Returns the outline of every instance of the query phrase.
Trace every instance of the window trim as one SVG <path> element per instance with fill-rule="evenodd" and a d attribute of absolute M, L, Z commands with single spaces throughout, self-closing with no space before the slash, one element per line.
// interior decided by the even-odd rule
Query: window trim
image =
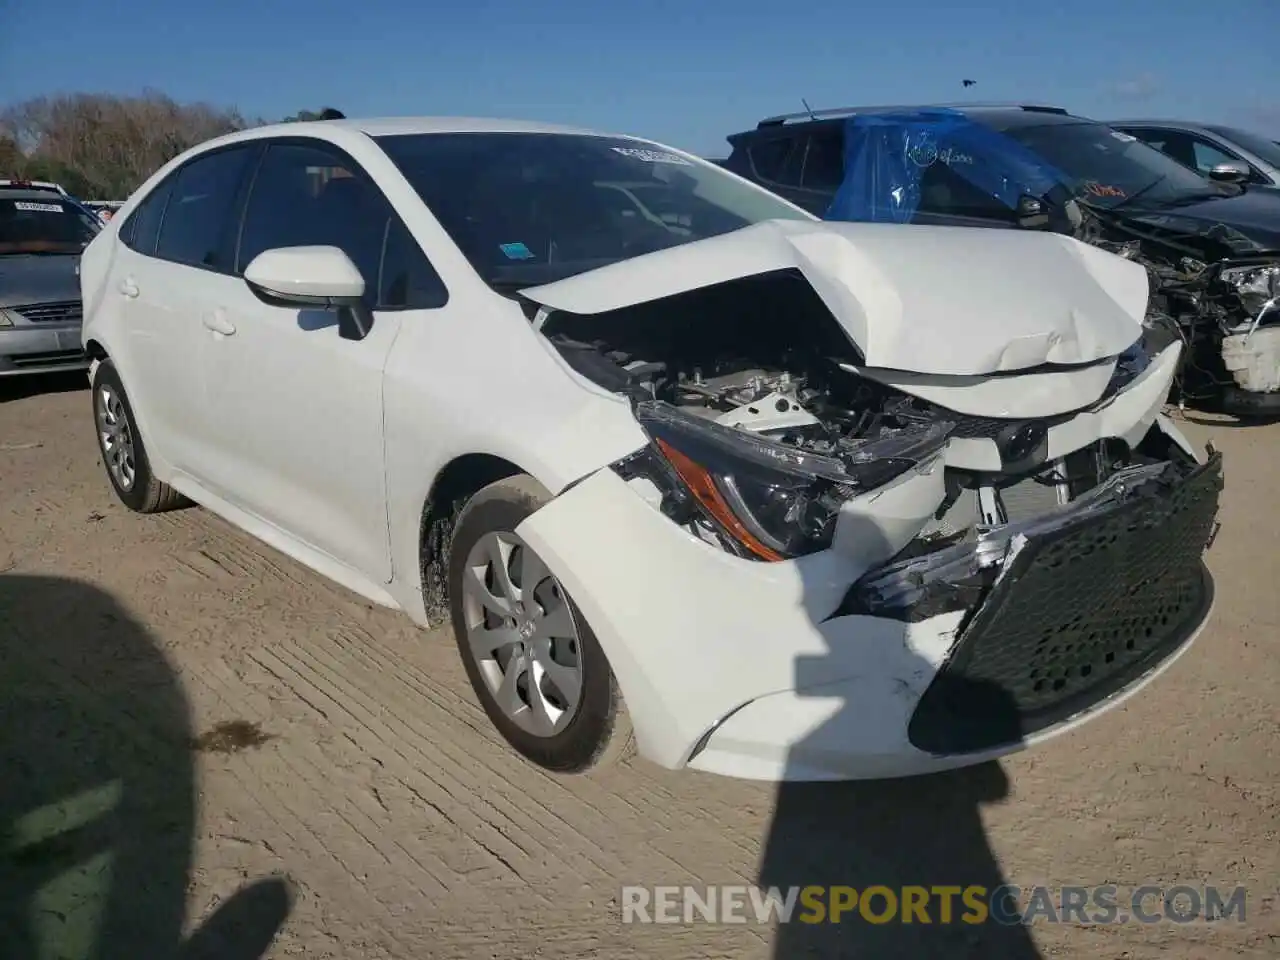
<path fill-rule="evenodd" d="M 441 302 L 434 307 L 402 306 L 375 306 L 371 308 L 375 313 L 441 309 L 449 303 L 451 296 L 448 284 L 410 229 L 390 198 L 364 166 L 339 145 L 321 138 L 307 136 L 290 135 L 256 139 L 260 151 L 251 174 L 245 178 L 247 183 L 242 192 L 236 213 L 238 223 L 235 234 L 232 275 L 238 278 L 243 277 L 243 268 L 240 263 L 243 235 L 249 205 L 258 176 L 272 146 L 291 146 L 307 148 L 330 155 L 352 171 L 353 176 L 363 181 L 381 196 L 389 212 L 388 221 L 384 226 L 382 243 L 379 252 L 377 276 L 374 280 L 379 300 L 382 294 L 382 282 L 388 239 L 391 233 L 391 220 L 396 220 L 416 246 L 420 254 L 436 277 L 443 292 Z M 365 278 L 366 285 L 371 279 Z"/>

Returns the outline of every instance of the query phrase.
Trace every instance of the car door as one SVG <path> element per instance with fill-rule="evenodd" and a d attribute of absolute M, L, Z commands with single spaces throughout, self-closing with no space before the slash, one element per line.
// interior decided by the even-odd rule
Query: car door
<path fill-rule="evenodd" d="M 339 338 L 336 312 L 267 305 L 241 281 L 212 307 L 200 351 L 200 382 L 207 407 L 213 414 L 218 456 L 208 464 L 203 480 L 219 495 L 314 549 L 379 582 L 392 577 L 387 520 L 383 436 L 383 371 L 401 322 L 408 286 L 394 282 L 391 260 L 407 256 L 403 241 L 408 235 L 383 194 L 356 162 L 333 146 L 318 140 L 271 141 L 260 161 L 245 204 L 236 260 L 237 277 L 259 253 L 273 248 L 314 245 L 336 246 L 346 252 L 366 280 L 366 302 L 376 317 L 368 337 L 358 341 Z"/>
<path fill-rule="evenodd" d="M 175 470 L 192 476 L 209 457 L 206 410 L 197 386 L 201 323 L 206 303 L 222 294 L 231 283 L 233 210 L 258 147 L 249 143 L 196 156 L 155 188 L 123 225 L 107 296 L 116 299 L 129 345 L 121 360 L 125 385 L 150 434 L 146 440 Z"/>

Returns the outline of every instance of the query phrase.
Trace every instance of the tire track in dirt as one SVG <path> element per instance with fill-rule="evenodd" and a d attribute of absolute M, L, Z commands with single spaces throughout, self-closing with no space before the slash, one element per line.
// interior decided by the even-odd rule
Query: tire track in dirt
<path fill-rule="evenodd" d="M 430 725 L 443 727 L 440 744 L 458 744 L 477 737 L 486 743 L 478 750 L 455 748 L 456 757 L 480 760 L 500 779 L 518 779 L 523 788 L 537 792 L 547 810 L 564 810 L 559 819 L 583 824 L 585 833 L 614 841 L 641 841 L 667 856 L 654 875 L 682 874 L 692 869 L 681 860 L 688 855 L 687 830 L 718 837 L 726 825 L 732 826 L 734 816 L 715 801 L 690 809 L 687 798 L 648 788 L 635 789 L 645 782 L 630 763 L 618 771 L 609 770 L 572 778 L 557 777 L 515 756 L 477 703 L 460 664 L 448 683 L 437 682 L 406 658 L 394 658 L 365 630 L 329 631 L 324 640 L 334 645 L 344 668 L 361 667 L 370 683 L 380 676 L 396 676 L 405 688 L 397 702 L 406 707 L 400 719 L 409 726 L 420 727 L 425 723 L 424 702 L 434 711 Z M 723 837 L 723 861 L 753 864 L 759 847 L 741 842 L 738 832 L 731 828 Z M 457 659 L 456 649 L 451 641 L 439 653 Z M 618 862 L 624 867 L 621 877 L 637 866 L 630 860 Z M 744 783 L 744 792 L 751 792 L 753 786 Z"/>
<path fill-rule="evenodd" d="M 300 692 L 311 702 L 323 702 L 332 723 L 340 724 L 356 745 L 381 762 L 421 803 L 423 812 L 433 812 L 434 827 L 461 843 L 472 843 L 490 857 L 499 873 L 530 884 L 540 873 L 543 861 L 552 855 L 525 840 L 525 846 L 516 837 L 518 826 L 486 802 L 479 784 L 460 770 L 453 776 L 439 764 L 440 755 L 425 744 L 401 745 L 396 732 L 380 719 L 378 705 L 370 705 L 361 691 L 341 677 L 332 677 L 287 643 L 249 653 L 249 657 L 291 691 Z"/>
<path fill-rule="evenodd" d="M 419 753 L 427 744 L 443 766 L 473 771 L 478 784 L 487 790 L 486 801 L 501 813 L 536 834 L 550 848 L 557 849 L 569 872 L 579 876 L 611 877 L 620 875 L 628 865 L 603 840 L 611 835 L 635 835 L 616 821 L 610 823 L 564 787 L 533 773 L 533 768 L 505 747 L 492 743 L 468 744 L 474 737 L 469 726 L 451 721 L 453 710 L 432 704 L 403 682 L 403 672 L 372 669 L 351 656 L 341 657 L 342 648 L 316 637 L 304 651 L 332 676 L 345 676 L 383 704 L 388 723 Z M 662 863 L 663 872 L 671 872 L 676 863 Z M 634 829 L 640 825 L 634 819 L 628 826 Z"/>
<path fill-rule="evenodd" d="M 424 910 L 455 886 L 459 871 L 417 840 L 414 832 L 395 822 L 385 801 L 353 769 L 352 759 L 322 753 L 313 741 L 317 731 L 295 724 L 272 724 L 280 715 L 272 701 L 262 694 L 249 694 L 222 660 L 211 661 L 199 679 L 235 717 L 249 716 L 264 726 L 276 739 L 252 757 L 254 771 L 275 790 L 284 789 L 310 794 L 300 801 L 305 808 L 331 811 L 325 835 L 350 834 L 341 845 L 345 849 L 356 848 L 356 856 L 343 856 L 344 867 L 390 909 L 409 907 Z"/>

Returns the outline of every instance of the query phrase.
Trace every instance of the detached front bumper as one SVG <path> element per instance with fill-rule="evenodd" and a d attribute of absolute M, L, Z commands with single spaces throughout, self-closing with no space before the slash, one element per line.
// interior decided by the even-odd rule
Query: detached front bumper
<path fill-rule="evenodd" d="M 1235 333 L 1224 338 L 1221 349 L 1223 364 L 1235 382 L 1223 390 L 1223 406 L 1226 412 L 1247 416 L 1268 416 L 1280 414 L 1280 323 L 1259 327 L 1249 332 Z"/>
<path fill-rule="evenodd" d="M 910 775 L 979 762 L 1055 734 L 1119 702 L 1185 650 L 1208 617 L 1213 591 L 1201 558 L 1216 517 L 1222 467 L 1216 454 L 1208 463 L 1170 482 L 1075 515 L 1055 528 L 1023 534 L 966 603 L 902 610 L 874 609 L 863 594 L 893 567 L 868 571 L 852 549 L 837 547 L 794 561 L 766 563 L 738 559 L 691 537 L 610 470 L 601 471 L 574 486 L 525 521 L 518 530 L 574 596 L 608 656 L 628 705 L 642 754 L 660 764 L 757 779 L 852 779 Z M 911 484 L 924 491 L 932 479 L 921 474 L 885 496 L 890 508 L 909 506 Z M 874 514 L 874 497 L 862 520 Z"/>

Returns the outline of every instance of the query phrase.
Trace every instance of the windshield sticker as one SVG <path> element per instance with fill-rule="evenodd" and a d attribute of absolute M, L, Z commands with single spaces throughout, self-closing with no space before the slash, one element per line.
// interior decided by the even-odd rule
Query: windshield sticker
<path fill-rule="evenodd" d="M 32 212 L 37 212 L 60 213 L 64 212 L 62 205 L 57 203 L 47 203 L 20 201 L 14 201 L 14 207 L 18 210 Z"/>
<path fill-rule="evenodd" d="M 663 163 L 688 166 L 693 166 L 690 162 L 679 156 L 671 153 L 641 148 L 621 147 L 614 146 L 612 150 L 624 156 L 650 163 Z"/>
<path fill-rule="evenodd" d="M 524 260 L 533 259 L 534 255 L 524 242 L 512 242 L 500 244 L 500 250 L 508 259 L 515 260 Z"/>
<path fill-rule="evenodd" d="M 1083 185 L 1084 192 L 1091 196 L 1099 198 L 1123 198 L 1127 196 L 1126 192 L 1120 188 L 1112 185 L 1106 185 L 1090 181 Z"/>
<path fill-rule="evenodd" d="M 1131 135 L 1118 131 L 1112 131 L 1111 136 L 1120 141 L 1128 143 L 1135 142 L 1137 138 Z"/>

